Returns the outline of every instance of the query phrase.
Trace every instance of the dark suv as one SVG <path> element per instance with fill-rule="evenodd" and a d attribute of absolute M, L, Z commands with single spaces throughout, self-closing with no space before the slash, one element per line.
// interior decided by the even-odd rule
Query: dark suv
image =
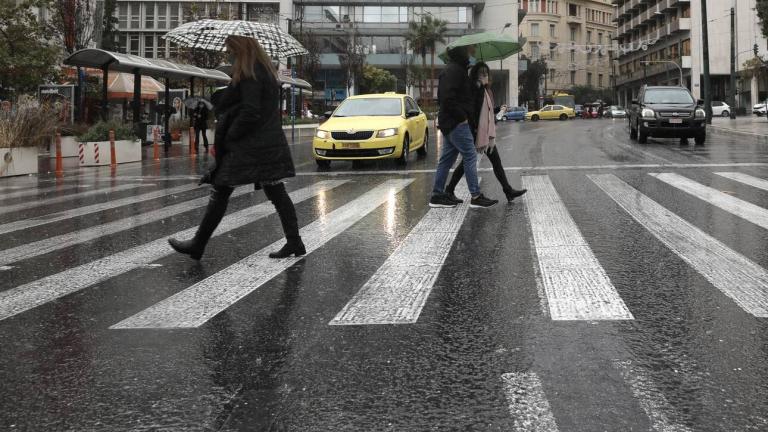
<path fill-rule="evenodd" d="M 705 114 L 701 102 L 694 99 L 689 90 L 683 87 L 671 86 L 643 86 L 640 91 L 637 99 L 633 100 L 628 115 L 630 134 L 630 139 L 636 139 L 641 143 L 646 143 L 648 137 L 680 138 L 682 139 L 694 138 L 697 145 L 702 145 L 706 138 Z"/>

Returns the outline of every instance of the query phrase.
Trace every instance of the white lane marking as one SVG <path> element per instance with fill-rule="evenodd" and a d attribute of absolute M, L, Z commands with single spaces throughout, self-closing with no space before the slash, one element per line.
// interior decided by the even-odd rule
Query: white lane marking
<path fill-rule="evenodd" d="M 624 380 L 630 387 L 631 391 L 649 419 L 653 430 L 659 432 L 691 432 L 692 430 L 676 421 L 680 416 L 679 414 L 667 400 L 663 393 L 654 384 L 649 372 L 643 369 L 632 365 L 631 361 L 624 361 L 614 360 L 613 365 L 619 372 L 622 376 Z"/>
<path fill-rule="evenodd" d="M 107 195 L 113 193 L 145 187 L 152 186 L 147 184 L 127 184 L 123 185 L 77 193 L 67 195 L 48 198 L 36 199 L 26 202 L 13 205 L 3 205 L 0 210 L 0 214 L 5 214 L 17 211 L 25 210 L 42 206 L 66 202 L 89 196 L 98 195 Z"/>
<path fill-rule="evenodd" d="M 596 184 L 620 206 L 660 241 L 687 263 L 724 294 L 729 297 L 748 313 L 758 317 L 768 317 L 768 272 L 758 265 L 652 200 L 612 174 L 587 175 Z"/>
<path fill-rule="evenodd" d="M 742 218 L 763 228 L 768 229 L 768 210 L 748 202 L 724 193 L 713 188 L 703 185 L 692 180 L 674 173 L 649 173 L 649 175 L 725 211 Z"/>
<path fill-rule="evenodd" d="M 172 328 L 197 328 L 248 295 L 304 257 L 294 257 L 282 259 L 270 259 L 268 253 L 279 248 L 285 243 L 285 239 L 281 239 L 221 271 L 162 301 L 114 325 L 109 329 Z M 396 193 L 413 183 L 413 178 L 412 179 L 388 180 L 352 201 L 307 225 L 301 229 L 301 234 L 308 255 L 347 229 L 384 203 L 392 193 Z"/>
<path fill-rule="evenodd" d="M 360 289 L 336 316 L 330 321 L 328 325 L 353 325 L 404 324 L 416 322 L 449 253 L 468 210 L 470 197 L 464 180 L 462 180 L 458 194 L 465 202 L 453 208 L 444 208 L 430 209 L 427 213 L 369 280 Z"/>
<path fill-rule="evenodd" d="M 757 188 L 768 191 L 768 180 L 737 172 L 715 172 L 714 174 L 751 186 Z"/>
<path fill-rule="evenodd" d="M 86 242 L 163 219 L 207 205 L 209 198 L 206 196 L 137 215 L 85 229 L 71 232 L 14 247 L 0 251 L 0 265 L 16 262 L 23 259 L 27 259 L 67 247 Z M 244 186 L 236 189 L 232 194 L 231 198 L 253 192 L 253 186 Z"/>
<path fill-rule="evenodd" d="M 154 262 L 174 253 L 166 241 L 170 237 L 187 238 L 193 236 L 198 227 L 193 227 L 132 248 L 5 291 L 0 292 L 0 321 L 64 296 L 78 291 L 131 270 Z M 213 235 L 218 236 L 275 213 L 274 206 L 269 202 L 265 202 L 231 214 L 225 217 Z M 295 204 L 308 199 L 346 182 L 344 181 L 327 181 L 289 193 Z"/>
<path fill-rule="evenodd" d="M 203 187 L 195 184 L 190 184 L 160 190 L 101 203 L 72 209 L 7 223 L 0 225 L 0 234 L 4 234 L 20 230 L 47 224 L 67 219 L 124 206 L 138 203 L 170 195 L 179 194 Z"/>
<path fill-rule="evenodd" d="M 546 295 L 551 319 L 556 320 L 629 320 L 634 319 L 576 225 L 556 191 L 548 176 L 522 176 L 522 187 L 528 189 L 528 193 L 523 196 L 529 219 L 542 281 Z"/>
<path fill-rule="evenodd" d="M 768 167 L 768 163 L 671 163 L 667 164 L 620 164 L 598 165 L 578 165 L 556 166 L 535 166 L 513 167 L 505 167 L 505 171 L 547 171 L 570 170 L 599 170 L 640 169 L 644 168 L 657 169 L 686 168 L 712 168 L 735 167 Z M 327 171 L 305 172 L 296 172 L 297 176 L 331 176 L 354 175 L 408 175 L 425 173 L 430 174 L 434 173 L 435 169 L 412 169 L 410 170 L 350 171 Z M 478 168 L 478 172 L 491 172 L 493 168 Z"/>
<path fill-rule="evenodd" d="M 514 420 L 513 432 L 558 432 L 558 427 L 540 380 L 536 373 L 529 372 L 521 372 L 519 373 L 506 373 L 501 376 L 510 414 Z"/>
<path fill-rule="evenodd" d="M 0 199 L 3 200 L 22 197 L 38 195 L 39 194 L 51 192 L 60 192 L 74 189 L 87 188 L 91 187 L 91 185 L 70 185 L 56 186 L 44 188 L 34 188 L 36 187 L 24 188 L 28 190 L 18 192 L 6 193 L 1 189 L 0 190 L 1 196 L 0 194 Z"/>

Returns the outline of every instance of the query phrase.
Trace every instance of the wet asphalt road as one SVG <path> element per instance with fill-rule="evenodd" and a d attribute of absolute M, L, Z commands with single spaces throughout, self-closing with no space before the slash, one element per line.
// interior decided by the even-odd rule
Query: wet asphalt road
<path fill-rule="evenodd" d="M 177 156 L 160 162 L 71 171 L 60 181 L 48 175 L 0 180 L 0 430 L 37 431 L 424 431 L 428 430 L 565 431 L 768 431 L 768 209 L 768 147 L 712 134 L 703 148 L 660 139 L 643 146 L 631 141 L 621 119 L 500 124 L 499 148 L 513 186 L 532 189 L 525 198 L 489 209 L 429 210 L 427 203 L 437 151 L 434 139 L 426 157 L 412 156 L 405 169 L 389 161 L 361 164 L 335 163 L 328 172 L 316 169 L 307 142 L 292 147 L 300 175 L 288 182 L 310 252 L 305 258 L 276 264 L 262 257 L 282 236 L 279 221 L 263 194 L 246 188 L 230 201 L 228 216 L 199 264 L 168 249 L 165 237 L 196 226 L 202 215 L 206 189 L 192 187 L 206 160 Z M 481 172 L 485 195 L 504 198 L 485 160 Z"/>

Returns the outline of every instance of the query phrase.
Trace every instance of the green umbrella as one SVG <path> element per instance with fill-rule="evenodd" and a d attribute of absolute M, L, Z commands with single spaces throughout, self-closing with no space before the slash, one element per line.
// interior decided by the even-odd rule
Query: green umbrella
<path fill-rule="evenodd" d="M 483 61 L 502 60 L 512 55 L 522 51 L 522 47 L 526 42 L 525 38 L 518 39 L 512 35 L 501 33 L 483 32 L 463 36 L 452 42 L 446 47 L 446 51 L 437 56 L 445 62 L 448 61 L 447 51 L 457 47 L 474 45 L 477 48 L 474 56 L 478 61 Z"/>

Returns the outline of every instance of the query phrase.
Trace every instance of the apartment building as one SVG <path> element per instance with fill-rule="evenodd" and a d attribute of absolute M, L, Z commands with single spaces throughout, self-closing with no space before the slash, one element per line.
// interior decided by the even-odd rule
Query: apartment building
<path fill-rule="evenodd" d="M 560 90 L 567 90 L 575 85 L 588 85 L 598 88 L 612 88 L 612 46 L 616 31 L 614 19 L 615 9 L 609 0 L 522 0 L 521 7 L 527 14 L 520 26 L 520 33 L 529 41 L 523 51 L 532 62 L 543 58 L 547 63 L 548 69 L 545 86 L 548 93 Z"/>

